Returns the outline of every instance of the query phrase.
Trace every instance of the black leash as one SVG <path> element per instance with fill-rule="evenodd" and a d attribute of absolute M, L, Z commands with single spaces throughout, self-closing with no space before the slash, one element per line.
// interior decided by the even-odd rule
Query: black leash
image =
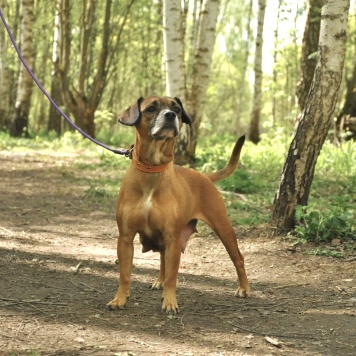
<path fill-rule="evenodd" d="M 124 155 L 129 157 L 130 150 L 124 149 L 114 149 L 101 142 L 96 140 L 86 133 L 76 125 L 72 121 L 60 108 L 44 88 L 31 70 L 27 64 L 20 51 L 17 45 L 14 37 L 5 19 L 1 9 L 0 10 L 0 16 L 5 27 L 8 33 L 12 43 L 18 55 L 20 60 L 32 78 L 39 88 L 48 99 L 60 115 L 64 117 L 67 122 L 76 130 L 81 133 L 84 137 L 90 140 L 96 144 L 116 154 Z"/>

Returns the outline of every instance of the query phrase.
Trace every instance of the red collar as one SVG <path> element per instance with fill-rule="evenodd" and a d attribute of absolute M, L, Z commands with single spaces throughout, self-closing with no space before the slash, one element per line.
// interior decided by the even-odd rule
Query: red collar
<path fill-rule="evenodd" d="M 166 169 L 167 169 L 169 165 L 171 162 L 159 165 L 148 165 L 141 162 L 134 156 L 132 158 L 132 164 L 139 170 L 148 173 L 158 173 L 162 172 Z"/>

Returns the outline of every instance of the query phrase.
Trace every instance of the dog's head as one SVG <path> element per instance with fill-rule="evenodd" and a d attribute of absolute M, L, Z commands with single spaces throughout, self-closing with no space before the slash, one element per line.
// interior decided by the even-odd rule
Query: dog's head
<path fill-rule="evenodd" d="M 152 138 L 158 140 L 164 140 L 173 138 L 177 136 L 182 125 L 184 123 L 191 125 L 191 119 L 187 114 L 181 102 L 178 98 L 164 97 L 152 97 L 140 98 L 134 104 L 128 108 L 119 116 L 118 121 L 124 125 L 135 126 L 142 134 L 146 134 Z"/>

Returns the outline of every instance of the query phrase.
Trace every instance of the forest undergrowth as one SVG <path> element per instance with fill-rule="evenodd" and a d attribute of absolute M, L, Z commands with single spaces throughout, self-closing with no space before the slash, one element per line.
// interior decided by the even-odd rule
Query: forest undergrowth
<path fill-rule="evenodd" d="M 355 207 L 356 199 L 355 189 L 356 183 L 356 147 L 353 141 L 344 142 L 339 147 L 326 140 L 318 159 L 308 207 L 297 207 L 297 227 L 289 235 L 294 245 L 311 242 L 315 248 L 310 249 L 311 253 L 343 258 L 345 249 L 356 250 L 356 211 Z M 257 145 L 247 141 L 244 146 L 238 168 L 233 175 L 217 184 L 224 197 L 232 225 L 251 227 L 269 223 L 275 194 L 284 162 L 290 138 L 282 131 L 276 130 L 273 134 L 263 135 L 261 142 Z M 90 178 L 86 195 L 104 204 L 111 201 L 117 194 L 117 183 L 121 180 L 128 163 L 127 159 L 120 157 L 93 144 L 76 133 L 67 132 L 61 137 L 48 135 L 31 138 L 11 138 L 8 134 L 0 133 L 0 149 L 17 152 L 26 152 L 26 150 L 36 150 L 40 154 L 50 151 L 71 153 L 80 151 L 82 159 L 75 161 L 77 168 L 100 172 L 104 170 L 111 173 L 104 178 L 99 175 L 97 179 Z M 229 158 L 235 141 L 232 135 L 213 135 L 201 139 L 198 144 L 195 169 L 202 172 L 211 172 L 224 166 Z M 134 139 L 132 130 L 123 130 L 114 135 L 104 134 L 101 139 L 114 147 L 128 148 Z"/>

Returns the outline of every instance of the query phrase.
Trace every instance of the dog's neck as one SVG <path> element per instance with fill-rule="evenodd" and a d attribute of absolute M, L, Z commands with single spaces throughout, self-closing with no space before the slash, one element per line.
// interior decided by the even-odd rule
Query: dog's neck
<path fill-rule="evenodd" d="M 174 153 L 174 139 L 168 140 L 140 140 L 139 134 L 137 135 L 134 147 L 133 154 L 133 160 L 145 166 L 150 167 L 162 166 L 167 168 L 174 158 L 173 151 Z"/>

